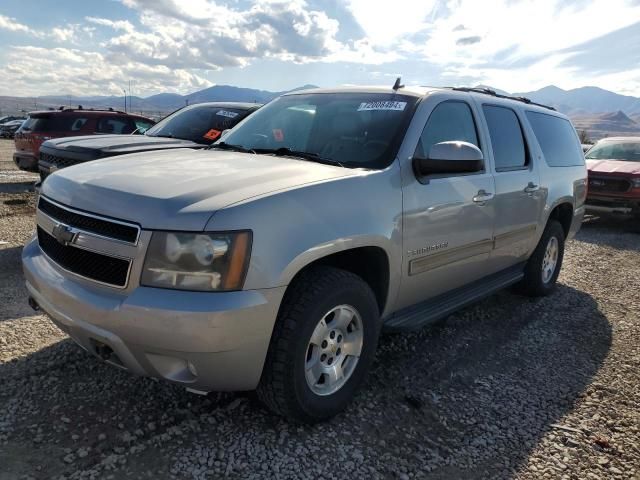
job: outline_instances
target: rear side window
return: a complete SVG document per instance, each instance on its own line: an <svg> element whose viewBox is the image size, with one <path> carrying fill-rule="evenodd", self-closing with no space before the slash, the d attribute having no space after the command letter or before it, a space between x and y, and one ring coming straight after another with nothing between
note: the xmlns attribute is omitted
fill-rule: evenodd
<svg viewBox="0 0 640 480"><path fill-rule="evenodd" d="M552 167L578 166L585 164L583 153L577 136L571 124L568 120L558 117L537 112L527 111L526 115L531 125L548 165Z"/></svg>
<svg viewBox="0 0 640 480"><path fill-rule="evenodd" d="M137 133L141 134L145 133L148 129L154 125L155 124L150 121L136 118L134 121L136 130L134 131Z"/></svg>
<svg viewBox="0 0 640 480"><path fill-rule="evenodd" d="M436 106L429 118L421 135L418 145L416 149L415 156L422 158L426 158L429 154L431 147L435 144L448 141L462 141L467 142L479 147L475 124L471 110L467 103L456 101L445 101Z"/></svg>
<svg viewBox="0 0 640 480"><path fill-rule="evenodd" d="M61 114L46 114L32 117L29 117L22 128L23 132L43 133L46 132L64 132L77 131L81 129L88 119L85 117L77 115Z"/></svg>
<svg viewBox="0 0 640 480"><path fill-rule="evenodd" d="M128 134L132 133L135 129L134 123L128 118L116 117L104 117L99 120L96 130L98 133L115 134Z"/></svg>
<svg viewBox="0 0 640 480"><path fill-rule="evenodd" d="M520 123L514 111L508 108L489 105L484 105L483 110L487 122L490 135L496 171L507 171L521 169L526 167L528 163L528 157Z"/></svg>

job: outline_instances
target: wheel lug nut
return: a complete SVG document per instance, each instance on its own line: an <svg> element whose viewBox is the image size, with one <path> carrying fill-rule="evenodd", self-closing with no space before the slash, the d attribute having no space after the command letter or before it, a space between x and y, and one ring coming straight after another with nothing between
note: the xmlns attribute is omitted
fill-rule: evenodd
<svg viewBox="0 0 640 480"><path fill-rule="evenodd" d="M339 347L336 352L336 355L340 356L339 355L341 354L341 350Z"/></svg>
<svg viewBox="0 0 640 480"><path fill-rule="evenodd" d="M327 356L325 355L327 354L322 354L320 358L320 359L323 363L325 361Z"/></svg>
<svg viewBox="0 0 640 480"><path fill-rule="evenodd" d="M330 334L330 338L333 339L335 338L335 331L331 331Z"/></svg>
<svg viewBox="0 0 640 480"><path fill-rule="evenodd" d="M337 339L338 343L342 342L342 335L338 335L338 338Z"/></svg>
<svg viewBox="0 0 640 480"><path fill-rule="evenodd" d="M325 341L324 339L321 345L321 346L323 349L327 348L328 343L327 343L326 339Z"/></svg>
<svg viewBox="0 0 640 480"><path fill-rule="evenodd" d="M329 359L327 363L330 365L333 363L333 357L329 358Z"/></svg>

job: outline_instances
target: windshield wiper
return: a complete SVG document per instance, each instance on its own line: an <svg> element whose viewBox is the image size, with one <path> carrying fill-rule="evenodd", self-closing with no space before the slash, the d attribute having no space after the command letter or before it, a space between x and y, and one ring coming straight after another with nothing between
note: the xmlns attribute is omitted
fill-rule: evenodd
<svg viewBox="0 0 640 480"><path fill-rule="evenodd" d="M343 164L335 160L323 157L316 153L310 152L293 150L287 147L282 147L275 149L268 149L264 148L254 149L255 153L262 154L273 154L279 156L290 156L325 164L344 166Z"/></svg>
<svg viewBox="0 0 640 480"><path fill-rule="evenodd" d="M245 153L251 153L255 154L256 153L253 149L248 149L240 145L229 144L225 142L218 142L220 143L215 143L209 146L210 149L218 148L216 149L235 151Z"/></svg>

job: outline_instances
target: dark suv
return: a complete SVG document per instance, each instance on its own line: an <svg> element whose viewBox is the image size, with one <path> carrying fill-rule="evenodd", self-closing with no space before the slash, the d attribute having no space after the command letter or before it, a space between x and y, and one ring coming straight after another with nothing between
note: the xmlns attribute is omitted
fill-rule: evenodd
<svg viewBox="0 0 640 480"><path fill-rule="evenodd" d="M231 102L208 102L187 106L166 117L141 135L108 135L64 138L47 141L40 148L39 170L42 181L54 171L77 164L102 158L146 151L185 148L199 149L208 146L219 138L223 131L231 128L262 105L258 104Z"/></svg>
<svg viewBox="0 0 640 480"><path fill-rule="evenodd" d="M138 131L144 131L154 125L154 121L148 118L111 109L107 110L85 109L80 107L76 109L66 108L55 110L31 112L27 119L15 135L15 144L16 150L13 156L14 161L20 169L34 172L38 172L38 158L40 146L43 142L52 138L65 137L81 135L108 134L128 134Z"/></svg>

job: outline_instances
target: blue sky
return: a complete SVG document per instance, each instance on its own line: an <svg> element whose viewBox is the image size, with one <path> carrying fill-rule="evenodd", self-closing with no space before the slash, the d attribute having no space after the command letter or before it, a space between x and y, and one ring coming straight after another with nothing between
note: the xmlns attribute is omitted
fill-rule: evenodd
<svg viewBox="0 0 640 480"><path fill-rule="evenodd" d="M326 86L349 84L391 84L400 73L407 84L434 85L466 85L485 84L513 92L525 92L553 84L565 89L593 85L629 95L640 96L640 0L448 0L259 0L1 0L0 11L0 95L37 96L51 94L93 95L120 94L131 79L134 94L144 96L162 92L189 93L218 83L280 91L307 84Z"/></svg>

